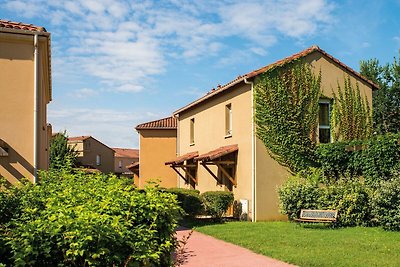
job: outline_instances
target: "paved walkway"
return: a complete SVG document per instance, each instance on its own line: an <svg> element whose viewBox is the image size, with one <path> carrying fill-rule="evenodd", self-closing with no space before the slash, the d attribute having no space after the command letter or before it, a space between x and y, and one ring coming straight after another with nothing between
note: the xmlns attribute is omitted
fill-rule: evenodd
<svg viewBox="0 0 400 267"><path fill-rule="evenodd" d="M208 266L217 267L244 267L248 266L255 267L292 267L294 266L253 252L247 249L222 241L198 232L183 228L176 231L178 240L183 241L185 244L182 249L178 250L177 259L178 266L191 267L210 267Z"/></svg>

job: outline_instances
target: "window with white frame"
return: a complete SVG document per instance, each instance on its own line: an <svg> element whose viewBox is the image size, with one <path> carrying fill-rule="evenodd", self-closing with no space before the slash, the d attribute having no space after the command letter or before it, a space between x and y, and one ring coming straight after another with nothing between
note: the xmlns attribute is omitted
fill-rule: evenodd
<svg viewBox="0 0 400 267"><path fill-rule="evenodd" d="M101 165L101 155L96 155L96 164L97 166Z"/></svg>
<svg viewBox="0 0 400 267"><path fill-rule="evenodd" d="M119 164L118 162L119 168L122 168L122 160L119 160Z"/></svg>
<svg viewBox="0 0 400 267"><path fill-rule="evenodd" d="M330 101L328 100L320 100L319 103L319 118L318 133L319 143L330 143L331 141L330 117Z"/></svg>
<svg viewBox="0 0 400 267"><path fill-rule="evenodd" d="M195 120L196 119L192 118L190 120L190 145L193 145L195 142Z"/></svg>

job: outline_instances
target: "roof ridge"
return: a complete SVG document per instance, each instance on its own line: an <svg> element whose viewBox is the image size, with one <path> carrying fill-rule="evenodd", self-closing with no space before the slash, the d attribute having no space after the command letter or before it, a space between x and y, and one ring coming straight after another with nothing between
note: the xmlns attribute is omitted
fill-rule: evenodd
<svg viewBox="0 0 400 267"><path fill-rule="evenodd" d="M20 22L16 22L8 20L0 19L0 28L4 28L20 30L24 30L36 32L47 32L47 31L44 27L40 26L37 26L32 24L28 24Z"/></svg>

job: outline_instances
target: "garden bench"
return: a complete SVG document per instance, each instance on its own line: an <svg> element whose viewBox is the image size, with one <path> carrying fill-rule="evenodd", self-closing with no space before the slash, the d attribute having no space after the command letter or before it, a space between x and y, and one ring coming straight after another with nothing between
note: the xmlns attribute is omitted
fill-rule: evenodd
<svg viewBox="0 0 400 267"><path fill-rule="evenodd" d="M318 210L302 209L300 213L300 217L297 219L295 219L295 221L300 222L308 222L312 223L316 222L321 223L331 223L336 222L337 218L337 210Z"/></svg>

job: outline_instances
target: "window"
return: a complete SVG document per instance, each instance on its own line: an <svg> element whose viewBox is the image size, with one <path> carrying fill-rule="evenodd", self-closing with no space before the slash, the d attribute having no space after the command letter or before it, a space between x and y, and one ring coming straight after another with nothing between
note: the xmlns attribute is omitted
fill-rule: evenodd
<svg viewBox="0 0 400 267"><path fill-rule="evenodd" d="M122 160L119 160L119 164L118 162L119 168L122 168Z"/></svg>
<svg viewBox="0 0 400 267"><path fill-rule="evenodd" d="M90 150L90 141L84 141L84 150Z"/></svg>
<svg viewBox="0 0 400 267"><path fill-rule="evenodd" d="M101 155L96 155L96 164L97 166L101 165Z"/></svg>
<svg viewBox="0 0 400 267"><path fill-rule="evenodd" d="M318 126L319 131L318 133L319 139L319 143L330 143L331 141L330 119L330 102L328 101L320 101L319 106L319 128Z"/></svg>
<svg viewBox="0 0 400 267"><path fill-rule="evenodd" d="M225 108L225 136L231 136L232 134L232 108L231 104L227 104Z"/></svg>
<svg viewBox="0 0 400 267"><path fill-rule="evenodd" d="M194 135L195 137L194 132L195 124L195 120L193 117L190 121L190 145L193 145L195 142Z"/></svg>

